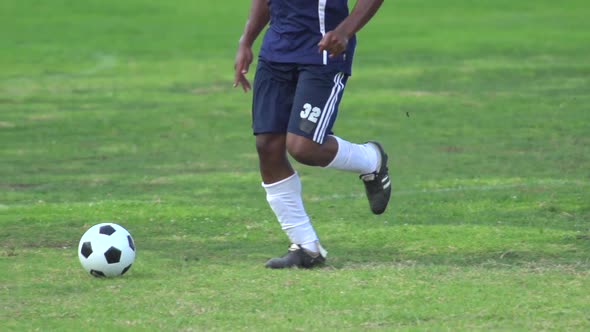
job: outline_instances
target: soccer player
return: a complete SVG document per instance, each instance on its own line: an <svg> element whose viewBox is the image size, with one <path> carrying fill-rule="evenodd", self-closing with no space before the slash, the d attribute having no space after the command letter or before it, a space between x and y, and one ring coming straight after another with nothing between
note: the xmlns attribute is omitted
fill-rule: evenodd
<svg viewBox="0 0 590 332"><path fill-rule="evenodd" d="M387 165L388 157L379 142L372 141L362 144L352 143L332 134L332 129L347 80L350 75L356 42L355 34L370 20L380 7L384 0L357 0L351 12L346 0L252 0L249 16L239 43L235 60L235 72L234 87L241 86L246 93L252 86L246 76L253 59L252 45L263 29L268 25L260 50L253 86L252 126L255 138L263 187L266 191L266 198L292 245L284 256L270 259L265 266L271 268L287 268L294 267L309 268L325 263L327 252L322 246L302 202L302 189L299 176L290 163L287 153L301 164L357 172L364 184L372 213L380 214L385 211L390 198L391 186Z"/></svg>

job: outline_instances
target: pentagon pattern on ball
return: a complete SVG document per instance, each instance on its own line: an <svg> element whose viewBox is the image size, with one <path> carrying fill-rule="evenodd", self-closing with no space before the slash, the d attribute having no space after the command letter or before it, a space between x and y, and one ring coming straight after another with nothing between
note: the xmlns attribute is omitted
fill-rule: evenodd
<svg viewBox="0 0 590 332"><path fill-rule="evenodd" d="M133 265L131 264L129 265L122 270L121 275L125 274L131 267Z"/></svg>
<svg viewBox="0 0 590 332"><path fill-rule="evenodd" d="M81 254L86 258L88 258L92 253L93 252L91 243L89 240L88 242L84 242L81 249Z"/></svg>
<svg viewBox="0 0 590 332"><path fill-rule="evenodd" d="M127 237L129 243L129 247L134 251L135 251L135 246L132 238L129 234Z"/></svg>
<svg viewBox="0 0 590 332"><path fill-rule="evenodd" d="M107 225L100 227L99 234L111 235L117 230L110 225Z"/></svg>
<svg viewBox="0 0 590 332"><path fill-rule="evenodd" d="M118 263L120 260L122 252L118 249L114 247L110 247L109 249L105 251L104 255L109 265L110 264Z"/></svg>
<svg viewBox="0 0 590 332"><path fill-rule="evenodd" d="M96 277L106 277L106 276L103 272L96 270L92 270L91 269L90 274Z"/></svg>

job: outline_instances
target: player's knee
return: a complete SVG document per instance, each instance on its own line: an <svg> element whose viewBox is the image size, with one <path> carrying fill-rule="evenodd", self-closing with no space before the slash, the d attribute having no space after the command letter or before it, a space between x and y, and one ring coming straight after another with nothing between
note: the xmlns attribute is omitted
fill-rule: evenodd
<svg viewBox="0 0 590 332"><path fill-rule="evenodd" d="M271 157L277 155L284 155L285 151L285 143L284 138L274 135L256 135L256 149L259 155L260 156L264 156Z"/></svg>
<svg viewBox="0 0 590 332"><path fill-rule="evenodd" d="M287 150L292 157L300 163L311 166L317 166L317 154L318 144L310 140L306 139L287 139Z"/></svg>

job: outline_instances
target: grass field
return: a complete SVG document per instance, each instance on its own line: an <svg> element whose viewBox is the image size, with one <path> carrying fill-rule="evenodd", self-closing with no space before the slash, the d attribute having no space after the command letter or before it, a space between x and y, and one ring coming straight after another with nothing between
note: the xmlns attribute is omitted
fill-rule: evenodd
<svg viewBox="0 0 590 332"><path fill-rule="evenodd" d="M327 266L321 269L274 271L263 268L265 260L286 250L288 242L266 202L260 180L250 123L250 95L232 88L234 52L247 15L248 1L67 1L4 0L0 4L0 256L0 331L140 330L145 331L423 331L590 331L590 6L586 0L452 1L403 0L386 1L381 11L359 35L357 57L334 131L351 141L380 140L389 150L394 188L391 206L383 216L371 215L359 179L353 174L296 165L303 180L305 205L330 256ZM83 271L77 257L78 240L89 226L106 221L118 222L133 234L138 250L134 266L123 278L95 279Z"/></svg>

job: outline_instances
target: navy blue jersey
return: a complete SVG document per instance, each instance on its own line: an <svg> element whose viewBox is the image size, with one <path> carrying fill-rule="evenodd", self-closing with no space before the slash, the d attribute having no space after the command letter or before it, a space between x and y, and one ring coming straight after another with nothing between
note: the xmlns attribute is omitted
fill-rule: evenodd
<svg viewBox="0 0 590 332"><path fill-rule="evenodd" d="M268 0L270 11L270 24L265 34L259 56L267 61L283 63L314 64L332 65L340 67L341 71L350 74L356 41L355 37L350 39L346 51L334 58L329 58L327 52L319 52L318 44L325 33L334 29L349 15L348 0Z"/></svg>

